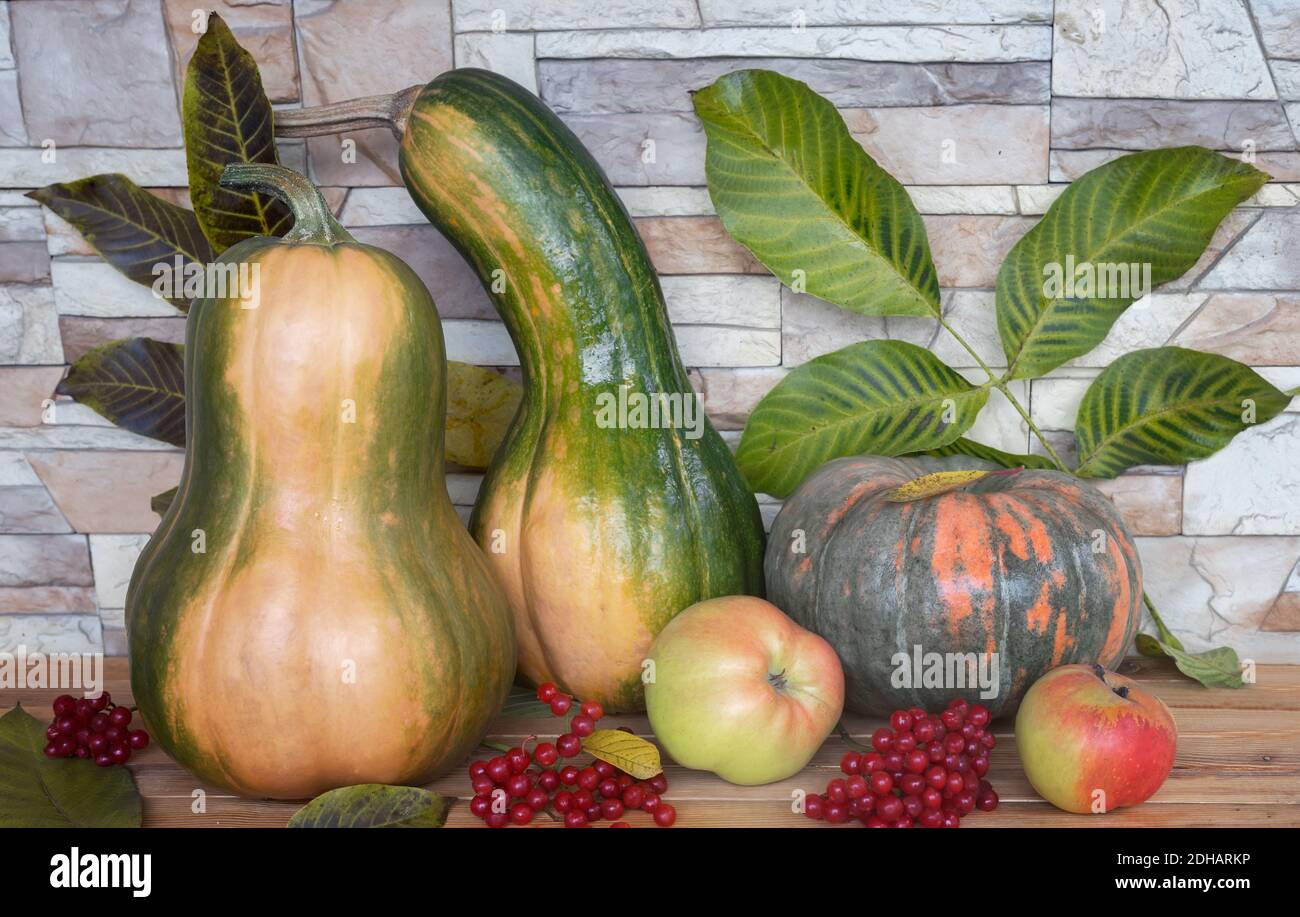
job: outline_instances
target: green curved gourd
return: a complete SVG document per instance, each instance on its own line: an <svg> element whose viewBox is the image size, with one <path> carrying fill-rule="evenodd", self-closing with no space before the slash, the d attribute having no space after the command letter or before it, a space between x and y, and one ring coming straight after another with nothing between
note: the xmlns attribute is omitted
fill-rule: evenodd
<svg viewBox="0 0 1300 917"><path fill-rule="evenodd" d="M418 94L399 151L403 178L417 205L471 263L504 320L521 359L525 392L519 412L482 485L470 528L500 575L515 611L522 673L531 682L556 681L565 690L618 711L643 708L642 663L653 637L674 615L702 599L729 594L762 594L763 531L758 507L725 444L699 412L698 438L689 429L609 427L602 424L601 406L620 393L695 398L671 333L662 292L642 241L604 174L575 136L536 97L504 77L477 70L456 70L439 76Z"/></svg>
<svg viewBox="0 0 1300 917"><path fill-rule="evenodd" d="M506 697L516 664L512 617L500 586L454 512L442 481L446 367L439 318L425 287L407 265L381 249L356 243L334 222L318 193L304 178L274 165L230 166L224 179L279 196L293 208L296 225L283 239L254 237L229 248L216 264L246 266L253 287L194 302L188 317L185 355L187 454L179 491L134 569L126 606L133 695L152 733L165 751L202 778L248 796L303 799L346 784L420 784L461 761L478 742Z"/></svg>

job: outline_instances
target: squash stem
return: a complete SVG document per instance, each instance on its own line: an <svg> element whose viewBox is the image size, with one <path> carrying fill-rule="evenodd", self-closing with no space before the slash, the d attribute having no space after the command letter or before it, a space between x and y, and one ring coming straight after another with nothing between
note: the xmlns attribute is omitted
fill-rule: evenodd
<svg viewBox="0 0 1300 917"><path fill-rule="evenodd" d="M399 139L403 133L416 99L423 86L413 86L395 93L366 97L302 109L282 109L274 113L274 133L281 137L309 137L376 128L389 128Z"/></svg>
<svg viewBox="0 0 1300 917"><path fill-rule="evenodd" d="M272 196L286 204L294 217L294 226L283 238L287 241L331 245L354 240L334 218L328 205L316 187L306 178L293 170L271 163L230 163L225 167L220 180L221 187L247 189Z"/></svg>

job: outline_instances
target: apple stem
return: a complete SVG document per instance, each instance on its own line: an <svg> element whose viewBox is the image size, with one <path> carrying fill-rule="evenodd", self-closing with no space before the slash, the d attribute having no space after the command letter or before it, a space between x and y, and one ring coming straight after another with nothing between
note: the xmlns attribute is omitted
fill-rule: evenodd
<svg viewBox="0 0 1300 917"><path fill-rule="evenodd" d="M1099 679L1105 681L1105 669L1099 664L1094 664L1093 667L1094 672Z"/></svg>
<svg viewBox="0 0 1300 917"><path fill-rule="evenodd" d="M1129 688L1126 686L1122 686L1113 689L1114 693L1124 699L1128 699L1129 692Z"/></svg>
<svg viewBox="0 0 1300 917"><path fill-rule="evenodd" d="M775 690L779 692L784 690L787 684L785 676L787 671L784 668L780 673L774 674L769 674L769 682Z"/></svg>

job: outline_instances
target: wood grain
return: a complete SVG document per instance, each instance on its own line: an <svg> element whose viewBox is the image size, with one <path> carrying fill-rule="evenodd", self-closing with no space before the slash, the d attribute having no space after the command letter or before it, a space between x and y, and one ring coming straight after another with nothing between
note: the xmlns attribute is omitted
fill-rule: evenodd
<svg viewBox="0 0 1300 917"><path fill-rule="evenodd" d="M1300 826L1300 666L1259 666L1257 683L1240 690L1206 689L1186 679L1167 661L1133 657L1120 668L1162 698L1173 712L1180 731L1178 755L1170 779L1148 803L1101 817L1065 814L1038 798L1019 766L1009 720L994 724L999 745L992 751L989 776L1002 798L998 810L965 818L962 827L1066 826L1101 827ZM825 825L794 815L791 804L797 791L817 792L837 773L839 759L850 746L840 736L832 736L800 775L762 787L737 787L705 772L686 770L665 757L665 772L671 784L668 798L677 809L679 827L816 827ZM153 745L133 758L129 766L144 800L145 824L150 827L282 827L302 804L242 799L196 780ZM427 786L457 800L448 821L448 826L481 827L465 806L470 786L461 768ZM555 718L499 718L491 730L492 739L514 744L530 735L555 735ZM0 690L0 712L19 703L38 719L50 719L55 689ZM118 702L131 702L126 660L112 657L105 664L106 685ZM852 741L864 742L884 720L847 715L843 724ZM610 716L601 726L627 726L643 736L651 734L645 716ZM647 815L632 812L626 819L634 826L650 824ZM541 827L558 827L558 823L544 816L535 823Z"/></svg>

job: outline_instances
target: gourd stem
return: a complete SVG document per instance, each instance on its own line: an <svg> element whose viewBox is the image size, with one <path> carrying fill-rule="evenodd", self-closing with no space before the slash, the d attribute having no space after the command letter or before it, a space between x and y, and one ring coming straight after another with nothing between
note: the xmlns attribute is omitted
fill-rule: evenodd
<svg viewBox="0 0 1300 917"><path fill-rule="evenodd" d="M294 225L283 238L288 241L333 245L353 239L334 218L327 203L318 190L308 179L293 170L271 163L230 163L225 168L219 181L222 187L246 189L269 195L283 202L290 210L294 218Z"/></svg>
<svg viewBox="0 0 1300 917"><path fill-rule="evenodd" d="M376 128L388 128L399 138L403 134L416 98L423 87L413 86L395 93L359 98L307 108L277 110L274 114L274 133L281 137L309 137Z"/></svg>
<svg viewBox="0 0 1300 917"><path fill-rule="evenodd" d="M988 376L990 383L999 390L1018 412L1029 428L1042 445L1057 468L1064 472L1071 473L1062 460L1018 400L1009 389L1004 378L997 377L992 369L966 340L940 315L938 319L940 325L970 354L977 364Z"/></svg>

